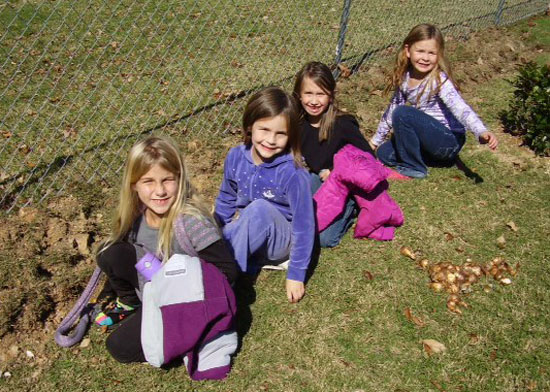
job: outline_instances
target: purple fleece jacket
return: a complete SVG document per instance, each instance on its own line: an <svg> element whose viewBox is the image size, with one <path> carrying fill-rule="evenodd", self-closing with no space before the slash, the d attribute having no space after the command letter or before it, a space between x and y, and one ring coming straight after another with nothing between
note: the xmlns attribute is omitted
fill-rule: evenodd
<svg viewBox="0 0 550 392"><path fill-rule="evenodd" d="M254 200L263 199L273 204L292 225L292 239L290 257L290 263L287 278L293 280L304 281L307 269L310 262L314 243L315 229L313 202L310 186L309 175L305 169L297 167L291 154L283 154L278 156L270 162L257 165L253 162L250 147L241 145L231 149L226 158L224 166L224 175L218 196L216 200L215 215L222 225L230 223L237 211L246 207Z"/></svg>

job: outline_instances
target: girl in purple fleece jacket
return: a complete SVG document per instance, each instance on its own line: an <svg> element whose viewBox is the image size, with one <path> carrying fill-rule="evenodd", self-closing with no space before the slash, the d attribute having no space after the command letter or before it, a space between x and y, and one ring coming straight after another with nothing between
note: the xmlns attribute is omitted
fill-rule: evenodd
<svg viewBox="0 0 550 392"><path fill-rule="evenodd" d="M405 39L397 56L395 67L386 91L395 91L390 104L383 115L376 133L370 142L377 150L377 157L386 165L395 167L401 174L416 178L426 177L428 172L426 162L443 163L453 163L465 141L465 130L469 129L482 144L487 144L492 151L497 147L498 141L494 134L488 131L471 107L467 105L460 95L452 78L451 71L444 55L444 39L439 29L431 24L421 24L414 27ZM392 127L393 135L390 140L383 142Z"/></svg>
<svg viewBox="0 0 550 392"><path fill-rule="evenodd" d="M304 281L313 250L315 227L312 196L307 171L301 167L301 157L299 145L298 120L295 100L278 87L268 87L255 94L248 102L243 115L243 128L244 144L231 149L224 163L224 175L219 194L216 200L215 216L223 227L223 234L233 251L234 256L241 270L254 275L263 265L278 264L290 258L286 283L287 299L292 303L298 302L305 294Z"/></svg>

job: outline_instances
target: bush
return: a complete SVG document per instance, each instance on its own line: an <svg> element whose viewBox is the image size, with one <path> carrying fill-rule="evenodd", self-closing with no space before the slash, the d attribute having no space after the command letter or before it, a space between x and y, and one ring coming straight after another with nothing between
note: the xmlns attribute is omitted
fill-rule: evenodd
<svg viewBox="0 0 550 392"><path fill-rule="evenodd" d="M510 104L509 110L501 112L501 118L506 131L514 135L521 136L525 145L529 145L531 149L540 155L550 156L550 65L537 66L535 63L529 63L520 68L518 77L510 83L515 87L514 96Z"/></svg>

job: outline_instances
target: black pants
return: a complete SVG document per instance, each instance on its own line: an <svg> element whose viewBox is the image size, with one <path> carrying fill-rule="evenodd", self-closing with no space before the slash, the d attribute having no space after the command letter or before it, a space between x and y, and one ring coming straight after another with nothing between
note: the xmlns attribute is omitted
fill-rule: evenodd
<svg viewBox="0 0 550 392"><path fill-rule="evenodd" d="M141 302L138 297L135 290L139 286L138 281L137 272L135 268L136 261L136 252L133 245L125 242L116 242L98 256L97 262L102 271L106 274L110 288L123 304L134 306L138 306L136 312L124 319L108 337L106 341L106 345L109 352L117 361L125 363L132 362L145 362L145 358L141 344L141 325L142 311L140 306Z"/></svg>
<svg viewBox="0 0 550 392"><path fill-rule="evenodd" d="M104 251L99 254L97 260L98 265L108 278L108 284L110 288L123 304L133 306L140 305L141 302L136 293L135 289L139 287L137 272L135 266L137 260L135 248L132 244L125 242L116 242Z"/></svg>
<svg viewBox="0 0 550 392"><path fill-rule="evenodd" d="M146 362L141 343L141 331L142 309L140 306L134 313L122 321L118 327L107 337L106 344L107 349L114 359L122 363L139 362Z"/></svg>

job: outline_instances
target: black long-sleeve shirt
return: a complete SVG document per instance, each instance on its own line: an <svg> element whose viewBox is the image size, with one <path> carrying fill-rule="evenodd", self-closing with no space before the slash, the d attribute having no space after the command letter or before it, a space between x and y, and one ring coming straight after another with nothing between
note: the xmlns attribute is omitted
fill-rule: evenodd
<svg viewBox="0 0 550 392"><path fill-rule="evenodd" d="M329 139L322 142L319 141L319 128L314 127L308 122L304 120L301 125L301 151L310 171L318 174L323 169L333 170L333 157L339 150L347 144L351 144L364 151L374 154L370 146L360 131L358 122L352 115L343 115L337 117Z"/></svg>

